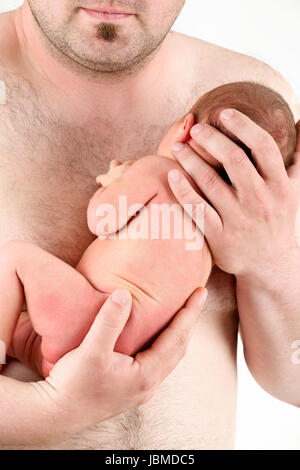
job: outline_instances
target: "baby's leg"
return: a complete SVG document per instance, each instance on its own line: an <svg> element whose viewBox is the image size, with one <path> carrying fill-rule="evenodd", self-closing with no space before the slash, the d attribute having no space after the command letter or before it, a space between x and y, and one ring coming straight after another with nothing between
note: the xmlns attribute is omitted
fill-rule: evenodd
<svg viewBox="0 0 300 470"><path fill-rule="evenodd" d="M53 364L62 356L79 345L85 336L107 295L99 292L78 272L67 264L41 249L31 244L23 242L10 242L2 247L0 251L0 338L8 348L19 317L22 311L25 297L28 312L34 329L42 338L42 352L45 363L49 362Z"/></svg>

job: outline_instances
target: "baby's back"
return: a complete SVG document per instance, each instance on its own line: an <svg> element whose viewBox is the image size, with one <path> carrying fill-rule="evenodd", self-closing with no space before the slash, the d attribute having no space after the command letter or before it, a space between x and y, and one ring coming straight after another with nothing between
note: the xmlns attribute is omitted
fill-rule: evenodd
<svg viewBox="0 0 300 470"><path fill-rule="evenodd" d="M97 196L92 203L97 215L93 225L103 234L105 228L113 235L109 238L103 239L99 238L86 250L77 268L99 291L110 292L119 287L127 287L132 293L134 301L132 315L118 344L118 350L131 355L149 342L170 320L196 288L206 284L211 268L211 256L200 232L196 230L189 217L177 203L167 184L167 174L170 169L179 165L175 162L167 158L155 156L141 159L128 169L125 175L114 182ZM125 211L132 215L136 210L137 206L131 210L133 203L143 207L136 216L132 216L124 228L114 235L112 228L122 226L127 217L120 217L120 213ZM119 220L114 222L115 215Z"/></svg>

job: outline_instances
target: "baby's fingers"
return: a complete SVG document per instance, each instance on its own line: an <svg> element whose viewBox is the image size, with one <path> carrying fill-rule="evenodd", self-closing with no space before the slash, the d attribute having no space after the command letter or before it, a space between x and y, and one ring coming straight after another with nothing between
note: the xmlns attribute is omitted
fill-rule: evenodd
<svg viewBox="0 0 300 470"><path fill-rule="evenodd" d="M110 163L110 169L114 168L122 164L121 163L119 160L114 159L114 161L113 159Z"/></svg>

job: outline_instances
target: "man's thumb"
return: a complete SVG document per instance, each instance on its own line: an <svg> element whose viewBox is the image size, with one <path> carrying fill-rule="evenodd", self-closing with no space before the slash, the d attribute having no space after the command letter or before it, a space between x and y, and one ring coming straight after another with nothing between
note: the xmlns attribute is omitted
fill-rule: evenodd
<svg viewBox="0 0 300 470"><path fill-rule="evenodd" d="M132 306L132 298L130 292L127 290L120 289L113 292L113 293L107 300L102 307L83 342L84 345L89 347L98 348L98 350L105 354L113 352L117 340L124 328L130 315Z"/></svg>

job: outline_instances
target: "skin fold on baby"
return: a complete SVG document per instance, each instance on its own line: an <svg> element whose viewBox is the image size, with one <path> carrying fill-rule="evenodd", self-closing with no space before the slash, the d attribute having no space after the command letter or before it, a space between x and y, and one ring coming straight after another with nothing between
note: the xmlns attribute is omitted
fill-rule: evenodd
<svg viewBox="0 0 300 470"><path fill-rule="evenodd" d="M97 181L104 186L98 190L90 202L88 210L88 222L90 230L99 237L87 249L75 269L36 246L23 242L10 242L2 247L1 254L3 260L0 270L0 311L5 313L6 324L4 342L10 346L25 301L33 328L42 337L43 372L46 377L58 359L81 343L103 304L111 292L118 288L127 288L132 293L133 301L132 313L116 345L116 350L124 354L133 355L148 345L170 321L196 288L205 285L209 277L213 263L208 246L204 239L196 248L188 249L191 233L199 240L199 233L190 218L178 204L168 185L168 175L171 169L182 169L172 157L172 147L175 141L195 145L190 136L190 130L196 122L209 123L223 131L218 117L225 108L234 108L244 113L272 135L280 148L284 161L288 165L296 143L296 131L292 113L282 97L268 88L252 83L245 82L225 85L206 94L195 104L190 113L175 123L161 143L157 155L144 157L135 162L112 163L108 174L99 176ZM174 209L175 216L171 220L169 237L163 238L162 226L154 221L152 210L154 206ZM103 216L100 210L109 206L115 210L117 224L106 238L101 223ZM120 198L126 197L127 209L134 204L143 209L118 214ZM121 236L133 227L135 235L140 227L147 227L145 237ZM202 152L203 158L222 173L217 161L211 156ZM184 236L174 236L179 225ZM153 237L152 228L160 234ZM187 234L184 227L191 227Z"/></svg>

